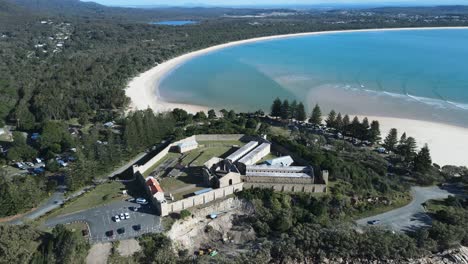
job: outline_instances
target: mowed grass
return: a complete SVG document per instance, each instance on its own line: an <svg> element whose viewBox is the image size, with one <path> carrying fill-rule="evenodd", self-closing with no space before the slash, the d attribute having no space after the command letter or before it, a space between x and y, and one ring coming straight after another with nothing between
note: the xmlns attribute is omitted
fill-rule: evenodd
<svg viewBox="0 0 468 264"><path fill-rule="evenodd" d="M177 159L182 155L178 153L169 152L168 154L164 156L161 160L156 163L143 173L143 176L147 177L151 173L157 168L165 162L171 159Z"/></svg>
<svg viewBox="0 0 468 264"><path fill-rule="evenodd" d="M274 159L279 157L273 154L274 153L269 153L268 155L263 158L258 162L257 163L257 164L261 164L268 160Z"/></svg>
<svg viewBox="0 0 468 264"><path fill-rule="evenodd" d="M442 210L447 209L447 207L444 201L445 200L430 200L425 203L426 210L431 213L435 213L438 211Z"/></svg>
<svg viewBox="0 0 468 264"><path fill-rule="evenodd" d="M177 201L185 198L186 195L194 193L196 191L202 190L207 188L209 187L195 187L188 190L184 190L184 191L173 194L175 201Z"/></svg>
<svg viewBox="0 0 468 264"><path fill-rule="evenodd" d="M290 131L287 128L275 126L272 126L268 129L270 130L269 132L274 135L283 136L287 138L291 135Z"/></svg>
<svg viewBox="0 0 468 264"><path fill-rule="evenodd" d="M61 208L48 215L48 218L55 217L60 215L72 213L87 209L106 204L125 198L122 192L124 185L119 182L111 182L109 183L104 183L99 185L90 192L84 194L75 200L66 204Z"/></svg>

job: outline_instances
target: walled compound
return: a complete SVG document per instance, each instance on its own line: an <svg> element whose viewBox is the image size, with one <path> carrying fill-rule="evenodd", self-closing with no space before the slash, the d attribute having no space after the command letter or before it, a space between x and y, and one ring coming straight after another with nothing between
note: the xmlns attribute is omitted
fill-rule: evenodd
<svg viewBox="0 0 468 264"><path fill-rule="evenodd" d="M133 166L133 171L137 179L145 186L146 194L161 216L218 200L248 188L269 188L276 191L293 192L327 192L328 171L316 171L310 166L294 166L294 159L290 156L283 156L279 153L280 157L276 157L271 153L272 143L263 138L252 137L237 134L229 135L196 135L169 144L145 164Z"/></svg>

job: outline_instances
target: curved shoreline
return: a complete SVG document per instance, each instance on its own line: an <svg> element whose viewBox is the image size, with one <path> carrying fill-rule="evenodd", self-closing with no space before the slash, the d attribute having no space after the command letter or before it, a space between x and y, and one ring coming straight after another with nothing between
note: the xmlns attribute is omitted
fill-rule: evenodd
<svg viewBox="0 0 468 264"><path fill-rule="evenodd" d="M127 96L131 99L130 110L142 110L149 107L157 112L169 111L175 108L180 108L192 113L200 111L206 111L210 107L191 104L174 103L165 101L159 94L159 86L164 77L180 65L194 58L223 49L250 43L281 39L309 36L330 34L364 32L397 31L426 30L468 29L468 27L419 27L417 28L388 28L345 30L310 32L281 35L268 36L230 42L187 53L164 62L141 74L130 81L125 91ZM420 146L428 142L433 149L434 161L443 164L468 165L468 160L463 161L459 153L468 153L468 129L434 122L421 121L426 129L413 129L412 133L407 133L416 138L427 138L427 128L438 133L429 138L426 142L418 142ZM420 122L415 120L387 117L378 117L378 120L386 119L385 123L391 123L390 127L394 127L401 131L411 130L406 126L401 126L410 122ZM447 138L458 140L458 144L450 146L453 141L447 142ZM446 131L448 130L452 132L445 135L440 131ZM383 137L385 137L387 131L382 130ZM461 146L464 139L466 143ZM440 146L434 149L434 145ZM372 117L372 112L368 114ZM454 148L459 151L453 151ZM409 128L417 127L416 125ZM445 146L442 151L442 146Z"/></svg>

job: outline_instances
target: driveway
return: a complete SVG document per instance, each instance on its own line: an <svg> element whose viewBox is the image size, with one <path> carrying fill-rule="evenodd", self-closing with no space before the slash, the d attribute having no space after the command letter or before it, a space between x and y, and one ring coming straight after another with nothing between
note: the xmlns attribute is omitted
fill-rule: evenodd
<svg viewBox="0 0 468 264"><path fill-rule="evenodd" d="M102 242L126 239L136 237L146 233L162 232L161 218L156 215L156 210L148 205L141 207L139 211L135 212L129 209L131 207L138 207L141 206L133 202L121 201L106 205L66 215L60 216L47 220L45 224L46 227L53 227L58 224L65 224L79 221L86 222L90 229L90 240L93 242ZM119 223L115 222L113 217L118 214L126 212L130 214L130 219L120 221ZM125 232L121 234L118 234L117 229L121 228L125 228ZM141 225L141 230L135 230L134 225ZM113 234L111 236L105 233L112 230Z"/></svg>
<svg viewBox="0 0 468 264"><path fill-rule="evenodd" d="M413 198L412 202L405 206L385 213L361 219L356 221L358 226L367 226L369 221L376 220L380 220L380 222L374 226L381 226L394 231L411 231L418 228L431 225L432 221L422 205L425 202L432 199L443 199L451 195L459 194L455 188L445 187L442 189L436 185L431 187L412 187L411 191Z"/></svg>

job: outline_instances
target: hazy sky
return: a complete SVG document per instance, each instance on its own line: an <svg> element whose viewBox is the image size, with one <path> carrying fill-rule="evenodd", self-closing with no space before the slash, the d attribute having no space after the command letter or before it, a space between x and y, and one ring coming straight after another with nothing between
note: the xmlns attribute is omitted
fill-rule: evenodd
<svg viewBox="0 0 468 264"><path fill-rule="evenodd" d="M303 5L335 3L352 4L399 4L397 3L404 4L424 5L431 4L429 5L462 4L468 4L468 0L92 0L95 2L106 5L165 5L181 5L188 4L192 5L196 4L215 5L279 5L283 4L294 5ZM82 0L86 2L91 0Z"/></svg>

